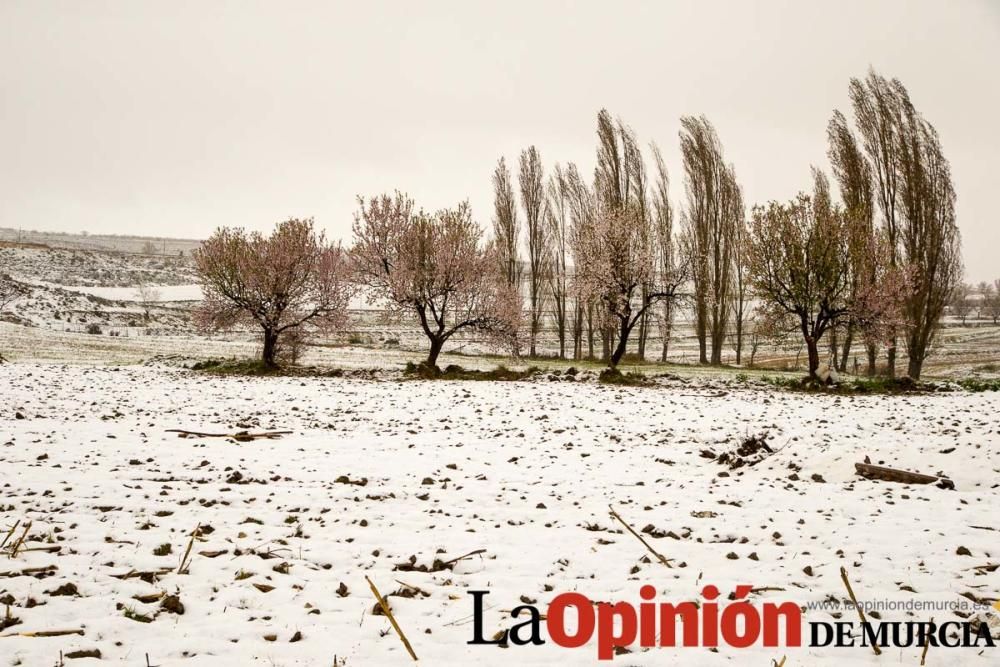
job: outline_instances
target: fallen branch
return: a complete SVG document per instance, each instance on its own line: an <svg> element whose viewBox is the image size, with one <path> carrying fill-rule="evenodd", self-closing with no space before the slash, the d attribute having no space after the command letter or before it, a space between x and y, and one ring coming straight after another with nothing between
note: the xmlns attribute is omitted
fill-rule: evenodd
<svg viewBox="0 0 1000 667"><path fill-rule="evenodd" d="M941 488L954 489L954 482L947 478L906 471L888 467L874 465L867 463L855 463L856 473L869 479L874 479L905 484L916 484L920 485L938 483Z"/></svg>
<svg viewBox="0 0 1000 667"><path fill-rule="evenodd" d="M259 439L274 439L284 435L292 434L294 431L270 431L255 433L251 433L247 431L241 431L234 433L211 433L191 431L180 429L168 429L164 432L173 433L178 433L178 437L212 437L231 438L241 442Z"/></svg>
<svg viewBox="0 0 1000 667"><path fill-rule="evenodd" d="M672 568L668 560L658 552L650 545L626 522L621 518L613 508L609 504L609 509L611 516L617 520L651 552L662 564L668 568Z"/></svg>
<svg viewBox="0 0 1000 667"><path fill-rule="evenodd" d="M850 597L860 617L862 624L866 624L867 622L864 612L860 605L858 603L847 575L846 569L842 566L840 569L841 576ZM881 651L877 644L873 642L872 647L876 655L881 655Z"/></svg>
<svg viewBox="0 0 1000 667"><path fill-rule="evenodd" d="M37 574L55 572L58 566L52 565L47 566L27 568L21 570L0 572L0 578L4 578L22 576L31 576Z"/></svg>
<svg viewBox="0 0 1000 667"><path fill-rule="evenodd" d="M395 619L388 604L378 591L375 585L370 578L366 576L366 580L369 584L371 589L377 600L383 612L388 618L391 624L398 635L409 654L414 661L419 661L408 640Z"/></svg>
<svg viewBox="0 0 1000 667"><path fill-rule="evenodd" d="M84 629L64 629L62 630L47 630L12 633L0 635L0 638L17 637L54 637L72 635L84 635Z"/></svg>
<svg viewBox="0 0 1000 667"><path fill-rule="evenodd" d="M127 580L133 578L139 578L151 584L154 580L163 575L173 572L173 568L161 568L157 570L141 571L133 569L123 574L113 574L108 576L121 580Z"/></svg>

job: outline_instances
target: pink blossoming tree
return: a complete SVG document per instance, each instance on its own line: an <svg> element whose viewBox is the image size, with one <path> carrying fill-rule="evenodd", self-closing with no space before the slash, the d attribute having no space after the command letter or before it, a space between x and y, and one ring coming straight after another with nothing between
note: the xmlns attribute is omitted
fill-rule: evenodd
<svg viewBox="0 0 1000 667"><path fill-rule="evenodd" d="M195 321L203 329L216 331L256 325L263 331L262 361L269 367L276 367L280 339L291 336L298 340L305 334L319 331L331 332L345 325L348 304L354 288L349 280L349 267L345 251L340 246L328 243L322 233L315 232L313 219L291 219L279 224L269 237L242 229L220 228L193 253L205 298L195 312Z"/></svg>
<svg viewBox="0 0 1000 667"><path fill-rule="evenodd" d="M650 218L637 207L628 206L617 208L601 205L591 224L580 227L577 232L577 258L575 283L579 299L600 303L600 317L614 328L616 344L609 358L609 367L615 369L624 355L630 334L646 312L656 304L677 299L685 277L684 268L663 269L658 256L658 248L663 245Z"/></svg>
<svg viewBox="0 0 1000 667"><path fill-rule="evenodd" d="M478 331L494 344L516 347L521 315L521 301L516 288L501 275L500 263L494 243L481 244L483 230L474 222L467 202L431 214L414 210L413 200L397 191L393 196L385 194L366 200L361 197L353 228L354 244L351 250L355 279L368 290L372 301L383 303L393 312L414 317L430 343L426 365L433 368L445 343L458 332Z"/></svg>

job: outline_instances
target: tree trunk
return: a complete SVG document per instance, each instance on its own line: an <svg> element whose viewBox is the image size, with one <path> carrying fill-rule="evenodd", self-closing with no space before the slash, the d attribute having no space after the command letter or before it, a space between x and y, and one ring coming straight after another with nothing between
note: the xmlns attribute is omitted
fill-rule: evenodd
<svg viewBox="0 0 1000 667"><path fill-rule="evenodd" d="M847 365L853 341L853 326L848 325L842 350L840 365L837 370L842 373L846 372Z"/></svg>
<svg viewBox="0 0 1000 667"><path fill-rule="evenodd" d="M806 336L805 340L808 352L809 376L811 378L817 378L816 374L819 364L819 360L818 345L816 339L811 336Z"/></svg>
<svg viewBox="0 0 1000 667"><path fill-rule="evenodd" d="M908 369L908 374L911 379L915 380L919 380L922 370L922 365L923 361L917 356L911 356L909 360Z"/></svg>
<svg viewBox="0 0 1000 667"><path fill-rule="evenodd" d="M627 319L623 321L620 328L618 340L614 350L610 355L609 364L610 368L615 369L625 354L627 346L629 331L626 324Z"/></svg>
<svg viewBox="0 0 1000 667"><path fill-rule="evenodd" d="M593 305L587 305L587 327L588 349L588 359L594 359L595 337L593 322Z"/></svg>
<svg viewBox="0 0 1000 667"><path fill-rule="evenodd" d="M263 363L267 366L273 368L277 367L276 358L278 337L278 333L272 329L264 328L264 338L262 358Z"/></svg>
<svg viewBox="0 0 1000 667"><path fill-rule="evenodd" d="M640 318L638 336L638 348L637 352L640 360L645 360L645 348L648 328L648 311L644 311Z"/></svg>
<svg viewBox="0 0 1000 667"><path fill-rule="evenodd" d="M897 349L897 339L893 337L887 353L887 369L886 373L887 377L892 378L895 376L896 357Z"/></svg>
<svg viewBox="0 0 1000 667"><path fill-rule="evenodd" d="M704 364L708 364L707 347L706 315L705 313L706 307L701 297L696 303L696 323L695 328L699 346L699 363Z"/></svg>
<svg viewBox="0 0 1000 667"><path fill-rule="evenodd" d="M837 334L837 327L833 326L830 330L830 351L832 358L832 368L839 368L839 346Z"/></svg>
<svg viewBox="0 0 1000 667"><path fill-rule="evenodd" d="M742 357L743 331L742 332L743 326L742 318L737 318L735 324L736 342L735 355L736 353L735 361L736 365L740 365Z"/></svg>
<svg viewBox="0 0 1000 667"><path fill-rule="evenodd" d="M877 350L874 345L867 345L867 376L872 377L876 375Z"/></svg>
<svg viewBox="0 0 1000 667"><path fill-rule="evenodd" d="M667 360L669 343L672 327L672 304L668 299L664 304L664 324L662 334L663 338L662 343L661 361L666 362Z"/></svg>
<svg viewBox="0 0 1000 667"><path fill-rule="evenodd" d="M439 355L443 347L444 341L442 338L436 337L432 337L429 353L426 363L428 367L436 367L436 363Z"/></svg>

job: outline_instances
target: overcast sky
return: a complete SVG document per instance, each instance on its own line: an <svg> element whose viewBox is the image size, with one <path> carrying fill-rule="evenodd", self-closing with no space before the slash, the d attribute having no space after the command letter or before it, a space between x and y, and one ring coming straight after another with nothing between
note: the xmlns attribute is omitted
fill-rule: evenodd
<svg viewBox="0 0 1000 667"><path fill-rule="evenodd" d="M219 224L264 229L287 217L313 216L331 237L349 238L355 195L402 188L430 210L468 198L479 221L488 228L492 213L491 171L500 154L515 160L520 148L535 144L547 165L575 160L588 174L594 165L596 112L603 106L632 126L641 139L660 143L673 176L672 197L678 203L683 193L677 133L681 114L705 114L714 123L750 203L787 198L810 185L809 164L828 167L824 129L834 107L848 112L847 86L850 76L863 76L869 66L904 81L916 106L938 129L953 168L968 280L1000 278L1000 226L997 213L1000 99L1000 2L644 2L259 2L42 1L0 0L0 227L205 238Z"/></svg>

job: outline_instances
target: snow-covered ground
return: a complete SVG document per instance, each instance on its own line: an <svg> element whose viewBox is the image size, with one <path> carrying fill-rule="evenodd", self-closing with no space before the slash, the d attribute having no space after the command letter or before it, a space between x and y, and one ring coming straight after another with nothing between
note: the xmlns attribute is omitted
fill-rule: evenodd
<svg viewBox="0 0 1000 667"><path fill-rule="evenodd" d="M543 610L556 593L578 590L594 600L639 601L639 585L654 584L663 603L696 599L706 583L728 592L743 583L766 589L750 599L805 604L846 597L838 568L846 566L861 599L996 600L1000 589L997 505L1000 498L1000 400L995 393L949 393L894 397L838 397L779 393L712 380L646 388L613 388L570 378L511 383L406 381L387 371L376 378L217 378L162 366L95 367L21 363L0 366L0 528L33 522L18 557L0 559L0 597L21 622L0 632L0 665L57 665L60 652L99 649L103 659L66 660L76 664L174 665L402 665L411 662L384 616L374 615L367 575L388 598L422 665L597 665L594 642L582 648L472 646L472 590L487 590L486 636L510 624L507 611L529 599ZM787 665L918 665L920 648L891 649L877 659L868 648L774 649L639 649L614 659L617 665L765 665L787 653ZM854 475L854 462L871 461L951 477L956 491L865 480ZM745 436L765 434L778 451L754 466L732 470L702 455L733 449ZM995 665L999 649L930 649L927 665ZM280 439L239 442L221 438L178 438L169 428L214 432L291 430ZM673 565L667 569L609 515L609 504ZM963 620L950 612L911 615L883 612L882 620ZM186 575L175 573L196 524L203 527ZM167 612L151 595L178 595L184 614ZM7 634L77 628L82 634L55 638ZM478 550L486 551L433 573L418 570ZM829 611L807 611L804 620L834 621ZM123 574L162 571L148 580Z"/></svg>

